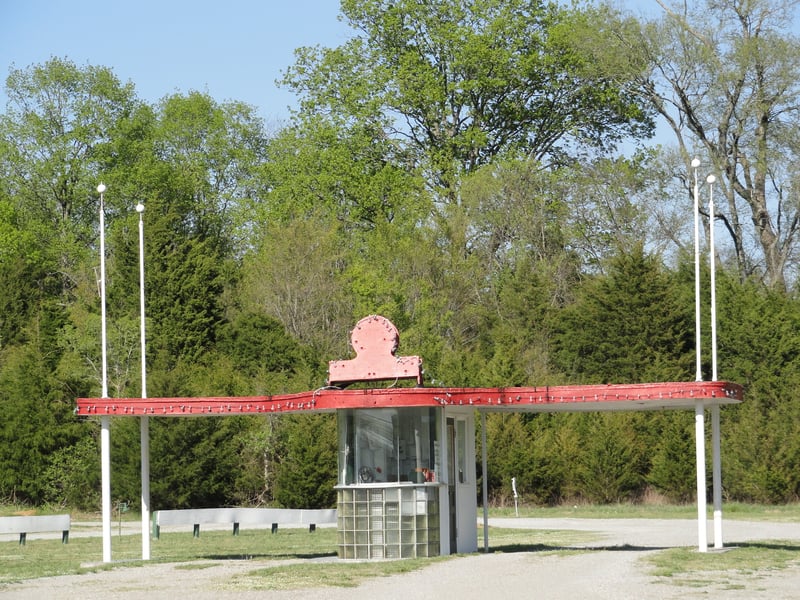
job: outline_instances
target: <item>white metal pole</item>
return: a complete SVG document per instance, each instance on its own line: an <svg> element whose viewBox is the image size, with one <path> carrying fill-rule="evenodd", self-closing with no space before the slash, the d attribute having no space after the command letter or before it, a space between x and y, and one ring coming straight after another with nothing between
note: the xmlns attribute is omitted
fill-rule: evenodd
<svg viewBox="0 0 800 600"><path fill-rule="evenodd" d="M103 562L111 562L111 515L110 464L110 416L102 416L101 421L101 487L102 515L102 542ZM96 189L100 195L99 219L100 235L100 285L101 307L101 345L102 367L101 382L102 390L100 395L104 398L108 398L107 367L107 356L105 266L105 244L104 193L107 187L101 182Z"/></svg>
<svg viewBox="0 0 800 600"><path fill-rule="evenodd" d="M723 547L722 530L722 501L720 427L720 407L716 405L711 408L712 420L712 469L714 524L714 546L719 549ZM710 264L711 322L712 381L718 381L717 342L716 313L715 255L714 231L715 227L715 210L713 198L713 185L717 178L713 174L706 177L709 185L709 230Z"/></svg>
<svg viewBox="0 0 800 600"><path fill-rule="evenodd" d="M101 416L101 487L102 509L102 542L103 562L108 563L112 561L111 544L111 516L110 467L110 416Z"/></svg>
<svg viewBox="0 0 800 600"><path fill-rule="evenodd" d="M696 446L697 482L698 550L701 552L707 552L707 519L706 512L707 508L706 499L707 490L706 483L705 438L704 407L702 400L697 400L695 404L695 424Z"/></svg>
<svg viewBox="0 0 800 600"><path fill-rule="evenodd" d="M721 468L720 427L720 409L719 405L715 405L711 408L712 424L712 467L713 489L714 541L714 546L717 550L723 548L722 521L722 491Z"/></svg>
<svg viewBox="0 0 800 600"><path fill-rule="evenodd" d="M711 302L711 334L712 338L711 342L712 358L712 381L717 381L718 377L717 370L717 348L716 325L716 304L715 281L715 251L714 238L715 212L713 198L713 184L716 180L715 175L710 175L706 178L709 185L709 226L710 280Z"/></svg>
<svg viewBox="0 0 800 600"><path fill-rule="evenodd" d="M140 422L141 469L141 521L142 543L142 560L150 560L150 463L149 440L149 419L148 415L142 415ZM139 215L139 262L140 296L141 382L141 398L147 398L146 374L146 346L145 323L144 244L144 229L143 218L144 206L140 201L136 206L136 210Z"/></svg>
<svg viewBox="0 0 800 600"><path fill-rule="evenodd" d="M700 268L699 227L699 200L698 179L697 170L700 165L700 159L694 158L691 163L694 173L694 184L693 188L694 206L694 238L695 280L695 314L696 336L696 381L702 381L701 352L701 317L700 294Z"/></svg>
<svg viewBox="0 0 800 600"><path fill-rule="evenodd" d="M486 412L481 410L481 431L482 453L482 491L483 513L483 522L484 552L488 553L489 549L489 536L488 513L488 488L487 453Z"/></svg>

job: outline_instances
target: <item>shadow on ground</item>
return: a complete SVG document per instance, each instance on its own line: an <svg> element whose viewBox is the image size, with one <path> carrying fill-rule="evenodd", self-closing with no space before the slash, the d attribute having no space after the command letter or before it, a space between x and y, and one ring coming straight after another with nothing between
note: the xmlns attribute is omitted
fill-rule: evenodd
<svg viewBox="0 0 800 600"><path fill-rule="evenodd" d="M650 546L638 546L626 544L611 546L582 546L574 545L566 546L542 544L529 544L521 543L519 544L504 544L490 547L490 553L513 553L536 552L540 553L551 552L588 552L611 551L640 552L662 550L667 549L667 547Z"/></svg>
<svg viewBox="0 0 800 600"><path fill-rule="evenodd" d="M285 553L281 554L271 553L257 553L243 554L239 553L217 554L210 554L199 556L204 560L242 560L263 559L286 560L309 560L327 558L334 558L338 554L334 551L332 552L304 553Z"/></svg>

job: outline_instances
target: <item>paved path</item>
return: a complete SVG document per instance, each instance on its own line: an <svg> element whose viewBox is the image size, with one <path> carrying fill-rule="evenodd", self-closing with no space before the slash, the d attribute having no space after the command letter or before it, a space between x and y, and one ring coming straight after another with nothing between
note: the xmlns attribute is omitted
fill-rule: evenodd
<svg viewBox="0 0 800 600"><path fill-rule="evenodd" d="M761 575L749 573L719 575L712 582L694 586L679 585L652 576L641 559L664 548L697 545L697 528L694 520L614 519L490 519L490 526L541 529L568 529L599 532L598 540L578 547L597 549L573 554L533 552L474 554L432 564L416 573L369 579L355 588L323 588L286 591L257 591L232 589L231 576L245 574L266 564L258 561L215 561L206 568L186 570L170 563L116 569L99 573L38 579L0 588L2 600L82 599L87 600L138 600L187 598L193 600L245 600L266 598L280 600L409 600L537 598L550 600L597 599L671 600L715 597L723 599L800 599L800 523L726 521L724 527L726 546L757 540L797 540L798 563L790 568Z"/></svg>

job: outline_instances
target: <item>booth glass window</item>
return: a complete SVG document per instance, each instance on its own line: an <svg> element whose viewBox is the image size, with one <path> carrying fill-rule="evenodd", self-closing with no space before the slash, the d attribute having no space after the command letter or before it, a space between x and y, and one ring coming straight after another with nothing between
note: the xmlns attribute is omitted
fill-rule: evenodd
<svg viewBox="0 0 800 600"><path fill-rule="evenodd" d="M406 482L421 483L437 481L437 475L440 471L437 433L439 429L437 422L442 411L435 408L354 409L338 411L339 451L339 485L355 485L388 482Z"/></svg>

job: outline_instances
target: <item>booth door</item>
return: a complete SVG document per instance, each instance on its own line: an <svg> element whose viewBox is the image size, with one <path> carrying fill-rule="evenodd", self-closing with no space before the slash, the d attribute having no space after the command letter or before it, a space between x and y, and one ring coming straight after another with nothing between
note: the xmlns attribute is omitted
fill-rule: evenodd
<svg viewBox="0 0 800 600"><path fill-rule="evenodd" d="M449 416L447 420L448 489L450 544L451 553L473 552L477 550L477 505L475 468L474 417L465 414Z"/></svg>

